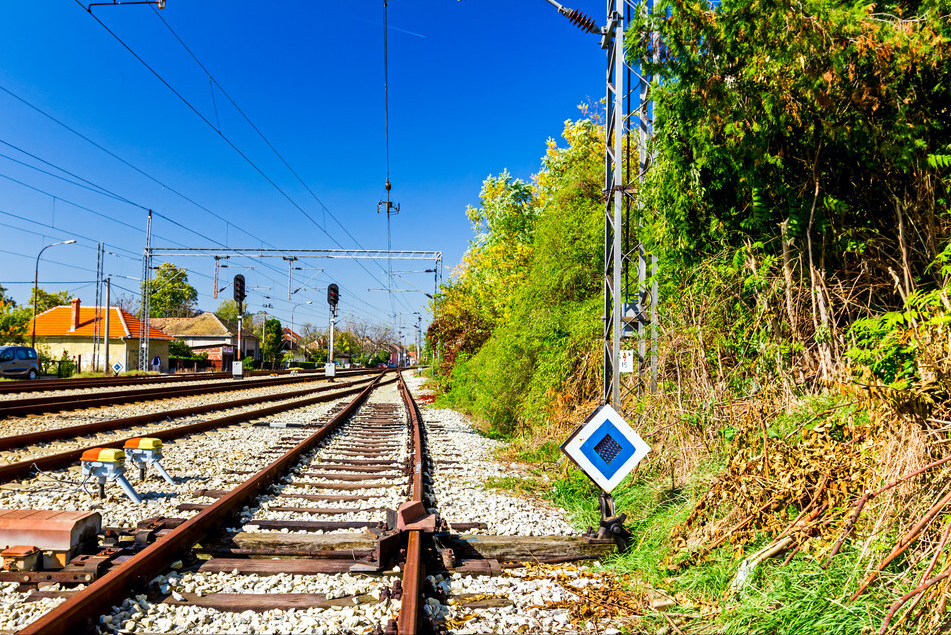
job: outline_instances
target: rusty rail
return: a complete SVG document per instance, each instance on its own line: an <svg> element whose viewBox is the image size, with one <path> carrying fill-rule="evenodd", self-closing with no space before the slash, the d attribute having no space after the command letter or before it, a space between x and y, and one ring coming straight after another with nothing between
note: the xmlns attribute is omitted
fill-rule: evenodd
<svg viewBox="0 0 951 635"><path fill-rule="evenodd" d="M82 591L18 632L21 635L71 635L85 626L93 626L100 615L129 595L129 591L165 571L172 562L181 557L222 523L288 471L297 461L358 408L380 382L382 375L376 378L343 410L328 423L284 455L260 471L233 491L146 548L130 560L112 570Z"/></svg>
<svg viewBox="0 0 951 635"><path fill-rule="evenodd" d="M425 564L423 558L423 532L419 530L407 530L407 548L402 580L403 593L397 623L398 635L416 635L419 627L420 608L422 601L422 588L425 577ZM422 422L419 410L400 372L399 377L399 386L404 404L408 412L412 428L413 450L412 501L423 503L423 473L425 457L422 433Z"/></svg>
<svg viewBox="0 0 951 635"><path fill-rule="evenodd" d="M177 375L147 376L133 376L111 377L39 379L0 383L0 394L65 390L159 383L168 383L207 380L223 380L231 377L231 373L217 372L193 373Z"/></svg>
<svg viewBox="0 0 951 635"><path fill-rule="evenodd" d="M69 378L46 379L0 382L0 394L66 390L119 386L126 386L156 383L167 383L214 380L231 380L233 373L220 371L158 375ZM245 376L265 376L291 374L290 370L258 370L245 372ZM323 369L296 371L300 374L312 374L323 375ZM338 371L338 375L350 371Z"/></svg>
<svg viewBox="0 0 951 635"><path fill-rule="evenodd" d="M126 428L171 419L266 402L297 398L305 395L332 390L354 385L360 381L347 383L331 384L286 393L253 397L232 401L215 403L129 417L119 418L79 425L45 430L19 435L0 437L0 452L43 442L75 438L89 434Z"/></svg>
<svg viewBox="0 0 951 635"><path fill-rule="evenodd" d="M147 436L164 440L171 440L206 430L238 423L249 419L271 415L287 410L327 401L359 392L363 389L358 387L346 391L307 398L289 403L281 404L243 413L216 418L159 431L150 431ZM79 460L84 451L97 447L108 448L122 448L125 442L133 436L67 451L0 466L0 483L27 476L36 469L47 470L63 468ZM378 381L379 377L373 381Z"/></svg>
<svg viewBox="0 0 951 635"><path fill-rule="evenodd" d="M308 375L286 376L256 380L252 382L224 382L219 385L209 385L161 388L140 388L103 393L70 395L66 396L57 395L0 401L0 418L12 416L69 411L93 407L115 405L146 401L237 391L278 385L308 382L323 379L323 375L312 374ZM365 375L368 370L360 372Z"/></svg>

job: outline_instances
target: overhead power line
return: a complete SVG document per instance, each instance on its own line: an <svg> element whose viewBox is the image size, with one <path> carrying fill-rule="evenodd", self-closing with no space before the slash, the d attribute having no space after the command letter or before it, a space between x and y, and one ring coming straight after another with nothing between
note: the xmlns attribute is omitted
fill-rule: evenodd
<svg viewBox="0 0 951 635"><path fill-rule="evenodd" d="M23 104L67 130L146 178L205 212L251 237L256 237L256 235L235 224L231 221L192 199L165 183L88 137L6 88L0 85L0 91L4 92Z"/></svg>
<svg viewBox="0 0 951 635"><path fill-rule="evenodd" d="M268 175L228 137L224 134L203 114L140 56L129 45L94 14L85 7L79 0L75 0L97 23L164 85L197 116L210 128L296 209L316 227L321 231L338 247L344 248L342 244L323 227ZM382 284L382 282L359 261L354 261L372 277Z"/></svg>
<svg viewBox="0 0 951 635"><path fill-rule="evenodd" d="M300 176L271 142L246 114L213 75L197 57L157 9L153 6L153 12L181 45L188 54L208 77L213 86L217 87L247 123L273 152L296 179L321 207L360 249L364 249L360 243L320 199ZM386 154L387 168L387 190L389 190L389 140L388 117L388 92L387 95L387 131L386 136L387 150ZM386 6L384 1L384 69L387 65L385 40L386 34ZM317 225L320 229L338 245L342 247L326 230ZM215 130L221 134L220 126ZM392 248L388 240L388 249ZM310 220L316 224L314 220L308 216ZM362 263L358 264L366 270ZM403 303L408 308L407 304Z"/></svg>
<svg viewBox="0 0 951 635"><path fill-rule="evenodd" d="M24 98L0 85L0 90L34 111L65 129L163 188L195 206L215 218L225 222L227 226L232 227L251 237L258 238L256 234L251 232L227 219L205 206L199 203L113 152L101 144L86 136ZM83 206L11 177L0 174L0 176L20 185L51 197L55 200L60 200L78 208L116 223L130 228L144 234L144 229ZM157 238L166 241L170 244L183 247L186 245L157 234L152 234ZM265 263L266 267L279 274L284 273L276 267ZM277 283L276 278L265 275L262 271L261 276L270 281ZM156 216L174 223L170 218L156 212ZM275 245L262 240L264 245L274 249ZM26 166L31 168L42 172L39 168L32 166Z"/></svg>

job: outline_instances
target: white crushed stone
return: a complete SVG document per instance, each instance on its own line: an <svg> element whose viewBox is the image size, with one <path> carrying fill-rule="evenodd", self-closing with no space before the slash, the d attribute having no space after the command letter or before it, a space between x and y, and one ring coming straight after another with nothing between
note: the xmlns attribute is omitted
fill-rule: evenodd
<svg viewBox="0 0 951 635"><path fill-rule="evenodd" d="M34 601L27 601L33 592L19 592L17 583L0 583L0 631L7 632L16 631L26 626L63 602L66 598L45 598ZM59 584L54 584L43 588L43 590L55 591L62 590ZM77 589L85 588L81 584Z"/></svg>
<svg viewBox="0 0 951 635"><path fill-rule="evenodd" d="M252 388L235 392L221 393L105 407L79 411L5 418L2 436L12 436L54 429L58 429L126 417L160 413L172 410L203 405L222 404L225 409L191 416L165 420L131 428L108 432L101 432L71 439L58 440L0 452L0 464L13 463L48 454L60 452L137 435L143 436L156 431L205 420L212 417L248 412L261 406L255 405L227 408L228 403L247 398L278 395L307 389L308 384L289 385ZM291 399L271 401L266 405L276 405ZM321 382L311 382L312 386L325 385Z"/></svg>
<svg viewBox="0 0 951 635"><path fill-rule="evenodd" d="M486 522L490 533L513 535L575 535L565 512L542 502L484 488L487 479L512 476L513 468L494 459L499 443L481 436L459 412L423 407L422 412L435 467L432 477L436 509L448 522ZM214 499L187 496L196 489L231 489L248 476L222 474L225 469L258 470L279 455L259 456L262 450L274 444L302 439L311 431L291 428L275 429L243 426L214 431L168 444L163 464L180 483L173 488L152 474L145 504L136 507L113 486L106 487L114 495L100 503L106 526L131 526L139 519L160 515L186 518L196 512L178 512L174 506L183 500L211 503ZM477 633L571 633L618 632L609 624L573 626L565 609L550 606L552 602L578 600L571 590L551 577L535 579L524 570L507 570L503 576L430 576L430 582L442 586L449 598L447 605L430 598L422 611L462 624L449 632L465 635ZM230 613L204 608L149 603L144 596L136 596L100 618L100 633L364 633L398 615L399 601L373 602L323 609ZM334 598L368 594L378 599L383 588L391 586L394 576L325 575L305 576L282 574L263 576L232 573L171 573L154 580L170 593L325 593ZM367 494L373 498L357 503L313 501L288 497L267 496L242 512L243 531L264 531L252 523L261 519L300 520L383 520L385 512L358 511L367 507L397 507L408 479L397 469L383 473L391 487L325 493ZM0 491L0 507L34 507L66 509L89 509L96 500L80 493L46 490L33 493ZM271 493L320 493L294 484L299 481L317 482L322 479L300 476L301 472L320 471L318 461L337 462L344 458L336 452L351 424L322 442L308 458L317 464L294 469ZM0 629L30 606L29 616L10 625L11 631L28 623L62 600L27 603L8 596L20 612L10 613L5 607L9 591L5 586L0 597ZM471 609L451 598L466 593L511 599L512 606ZM353 508L354 512L329 516L272 511L279 506ZM279 421L312 420L333 406L329 403L272 417ZM371 401L400 403L394 384L375 391ZM406 432L400 431L400 449L392 458L402 463L407 458ZM40 490L51 487L49 480L34 479L25 485ZM421 393L419 377L406 377L415 394ZM576 567L556 572L567 578L578 578ZM76 477L62 472L51 474L54 478ZM440 458L460 462L441 465ZM46 505L34 505L45 496ZM139 488L136 474L132 484Z"/></svg>
<svg viewBox="0 0 951 635"><path fill-rule="evenodd" d="M138 481L138 469L127 467L126 476L144 502L139 506L127 498L116 483L106 483L106 498L98 499L96 484L90 481L83 489L80 466L45 473L18 483L0 485L0 509L53 509L73 511L99 510L103 517L103 526L132 527L139 521L157 516L189 518L199 512L175 509L182 502L214 503L215 498L195 498L190 494L198 489L230 490L248 478L249 474L226 474L227 470L258 471L278 458L279 454L264 453L276 444L302 440L314 429L255 427L246 422L240 425L208 431L165 443L161 463L176 482L175 486L170 485L153 470L148 471L146 482ZM324 402L270 416L261 420L307 423L319 418L333 407L334 402Z"/></svg>
<svg viewBox="0 0 951 635"><path fill-rule="evenodd" d="M196 606L179 606L150 603L143 594L126 600L109 614L100 617L99 632L112 634L121 632L144 633L243 633L321 634L364 633L398 615L400 602L391 600L380 602L382 588L392 586L395 576L370 577L349 574L331 575L300 575L280 574L265 576L230 573L173 573L154 579L163 591L170 593L267 593L272 594L295 593L325 593L328 599L354 597L354 605L302 610L271 610L259 613L251 611L227 612ZM359 602L355 596L370 595L370 601Z"/></svg>
<svg viewBox="0 0 951 635"><path fill-rule="evenodd" d="M485 522L489 528L482 533L500 535L577 535L581 533L570 525L565 510L552 508L550 504L540 499L527 500L513 494L487 489L484 485L489 479L510 477L519 470L517 465L499 463L493 456L504 444L480 435L467 417L453 410L420 406L427 433L428 449L434 462L432 490L435 496L435 508L441 517L449 522ZM413 374L405 379L415 395L425 394L422 388L423 379ZM441 463L442 459L453 463Z"/></svg>
<svg viewBox="0 0 951 635"><path fill-rule="evenodd" d="M549 571L549 577L538 578L538 573L522 569L506 570L502 576L464 576L456 572L450 576L437 575L426 578L434 585L438 585L449 598L446 605L434 599L428 599L427 614L435 614L443 621L450 620L459 625L448 632L460 635L470 635L484 633L536 633L543 634L566 633L620 633L615 624L601 622L597 624L573 624L566 609L553 605L560 602L575 602L580 599L570 587L603 583L597 573L571 567ZM474 594L480 597L508 599L512 604L508 606L470 609L462 602L452 598L465 594ZM558 581L555 577L570 579L565 583Z"/></svg>

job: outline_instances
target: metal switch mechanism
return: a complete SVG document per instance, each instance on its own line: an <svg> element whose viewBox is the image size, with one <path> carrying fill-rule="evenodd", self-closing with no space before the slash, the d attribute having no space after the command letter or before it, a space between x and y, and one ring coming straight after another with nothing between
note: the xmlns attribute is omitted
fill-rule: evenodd
<svg viewBox="0 0 951 635"><path fill-rule="evenodd" d="M43 553L37 546L17 545L0 551L0 558L2 558L2 571L37 571L42 569L43 563Z"/></svg>
<svg viewBox="0 0 951 635"><path fill-rule="evenodd" d="M99 498L105 498L104 486L107 481L113 481L117 482L129 498L139 505L143 501L125 477L125 455L122 449L108 448L94 448L84 452L81 458L82 473L85 478L92 477L98 479L99 493Z"/></svg>
<svg viewBox="0 0 951 635"><path fill-rule="evenodd" d="M157 438L146 438L135 438L127 440L124 445L124 451L128 459L139 468L140 480L144 481L146 477L146 471L149 466L154 466L162 477L172 486L176 483L159 462L162 457L162 441Z"/></svg>

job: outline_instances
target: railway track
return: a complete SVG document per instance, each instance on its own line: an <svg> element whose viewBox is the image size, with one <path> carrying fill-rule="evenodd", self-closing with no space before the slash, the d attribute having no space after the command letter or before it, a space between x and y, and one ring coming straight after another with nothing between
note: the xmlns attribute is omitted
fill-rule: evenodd
<svg viewBox="0 0 951 635"><path fill-rule="evenodd" d="M214 479L215 487L192 490L192 502L176 502L177 516L146 519L122 528L101 528L96 543L59 571L0 571L0 582L16 581L23 589L52 584L87 584L81 591L55 587L31 593L29 603L62 602L18 632L24 633L129 632L347 632L396 634L445 631L449 609L446 595L461 577L499 575L521 562L600 557L613 550L613 545L582 536L531 538L521 536L465 535L465 531L485 532L488 526L476 518L447 523L439 518L433 469L450 470L460 462L430 456L423 417L401 377L397 394L393 378L379 376L350 389L345 403L337 393L334 409L301 428L242 428L257 435L274 435L245 467ZM478 607L487 601L480 594L458 593L456 606ZM480 504L472 500L468 513L478 517ZM219 435L224 422L208 427Z"/></svg>
<svg viewBox="0 0 951 635"><path fill-rule="evenodd" d="M0 395L33 392L62 391L89 388L106 388L110 387L203 381L233 379L231 372L214 371L212 372L182 373L155 375L127 375L111 377L91 377L60 379L49 379L0 381ZM244 372L244 377L251 377L296 374L314 374L323 376L323 369L293 370L281 369L277 370L253 370ZM337 370L337 374L349 372Z"/></svg>
<svg viewBox="0 0 951 635"><path fill-rule="evenodd" d="M0 418L44 413L61 412L111 405L170 399L174 398L219 393L233 392L253 387L264 387L316 381L324 379L323 374L310 374L260 378L250 382L223 380L220 384L210 385L206 383L196 386L177 386L154 388L141 388L94 393L86 393L66 395L52 395L4 400L0 402ZM376 371L351 371L339 374L341 378L372 373Z"/></svg>
<svg viewBox="0 0 951 635"><path fill-rule="evenodd" d="M363 387L369 380L355 379L349 382L339 382L313 388L264 396L256 396L224 403L215 403L72 426L43 430L31 433L0 438L0 450L11 450L59 440L76 439L92 434L130 429L170 419L174 422L164 429L148 429L136 434L92 442L65 451L36 454L22 460L0 464L0 483L23 477L35 471L61 469L78 461L84 452L95 447L122 448L129 439L145 435L167 441L242 422L346 396ZM173 420L213 412L256 406L267 401L281 401L277 405L246 409L240 412L178 425Z"/></svg>

